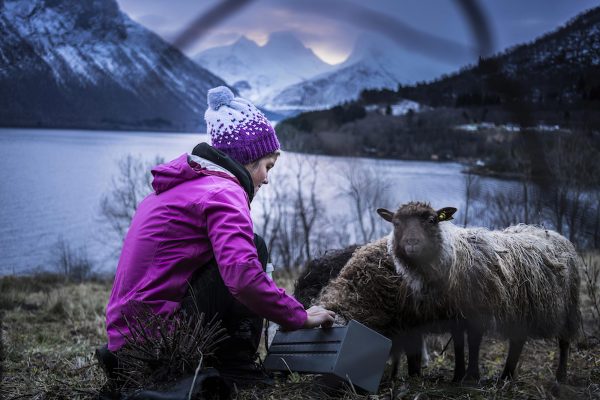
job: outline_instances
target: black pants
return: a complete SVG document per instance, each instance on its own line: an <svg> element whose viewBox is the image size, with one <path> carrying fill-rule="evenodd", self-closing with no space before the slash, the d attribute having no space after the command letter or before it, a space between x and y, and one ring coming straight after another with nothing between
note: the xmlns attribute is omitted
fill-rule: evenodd
<svg viewBox="0 0 600 400"><path fill-rule="evenodd" d="M200 312L205 314L205 321L209 321L214 317L222 322L222 326L226 329L229 338L220 344L216 354L217 360L223 363L253 361L259 345L263 323L263 318L252 312L233 297L224 283L214 259L209 264L202 266L193 276L187 293L182 302L181 309L189 315ZM255 234L254 239L260 261L264 271L268 260L268 251L265 243L261 236Z"/></svg>

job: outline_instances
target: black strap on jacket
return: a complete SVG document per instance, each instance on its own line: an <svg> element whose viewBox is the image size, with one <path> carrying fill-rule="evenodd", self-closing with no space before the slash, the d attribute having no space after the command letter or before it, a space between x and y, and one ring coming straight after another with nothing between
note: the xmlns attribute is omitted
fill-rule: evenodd
<svg viewBox="0 0 600 400"><path fill-rule="evenodd" d="M234 175L238 180L243 188L249 196L250 201L252 201L254 194L254 187L250 173L245 167L219 150L203 142L195 146L192 152L192 154L210 161L226 169Z"/></svg>

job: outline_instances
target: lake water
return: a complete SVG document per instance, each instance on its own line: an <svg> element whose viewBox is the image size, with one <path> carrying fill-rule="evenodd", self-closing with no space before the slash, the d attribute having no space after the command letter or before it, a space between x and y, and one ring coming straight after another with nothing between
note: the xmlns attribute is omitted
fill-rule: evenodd
<svg viewBox="0 0 600 400"><path fill-rule="evenodd" d="M118 161L129 154L142 157L149 161L159 156L169 160L189 151L198 143L208 139L207 135L192 134L58 130L0 129L0 274L26 273L37 268L51 269L53 257L52 250L60 236L74 248L84 247L100 271L111 272L115 267L115 260L109 257L114 251L105 244L106 233L99 226L98 220L100 199L111 187L111 180L118 172ZM349 207L340 195L341 187L340 171L348 169L367 170L389 184L388 195L396 206L408 200L428 201L435 207L454 206L460 210L464 204L465 184L461 164L367 159L321 156L309 156L304 169L318 169L316 188L319 197L329 216L349 212ZM271 175L272 183L294 170L308 157L285 151ZM492 190L512 190L517 184L485 177L479 184ZM257 195L268 196L268 185L263 192ZM455 217L460 220L460 211Z"/></svg>

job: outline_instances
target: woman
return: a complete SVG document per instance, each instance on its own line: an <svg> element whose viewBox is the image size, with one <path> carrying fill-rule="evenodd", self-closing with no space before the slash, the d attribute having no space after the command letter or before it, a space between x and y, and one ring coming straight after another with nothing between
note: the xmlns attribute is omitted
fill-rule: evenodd
<svg viewBox="0 0 600 400"><path fill-rule="evenodd" d="M219 314L230 337L229 342L218 355L223 360L249 360L254 354L258 344L263 316L289 330L332 325L334 313L318 307L305 310L300 303L277 287L262 270L267 259L265 250L260 261L250 213L250 202L262 185L268 183L268 174L277 162L280 146L274 130L263 114L248 101L237 97L225 86L208 90L208 109L204 115L213 146L203 143L195 147L192 155L185 154L168 163L157 166L152 170L154 191L140 203L125 239L106 313L108 348L113 353L121 348L128 333L125 317L133 313L137 305L142 304L158 314L169 315L193 299L200 309L209 316ZM259 247L265 246L263 241L257 240Z"/></svg>

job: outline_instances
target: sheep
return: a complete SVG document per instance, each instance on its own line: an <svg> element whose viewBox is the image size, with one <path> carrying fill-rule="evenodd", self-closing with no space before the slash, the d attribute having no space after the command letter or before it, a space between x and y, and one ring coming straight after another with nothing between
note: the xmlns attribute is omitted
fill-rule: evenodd
<svg viewBox="0 0 600 400"><path fill-rule="evenodd" d="M407 354L408 370L409 375L420 375L424 344L422 337L425 332L449 331L449 327L458 327L459 322L450 315L448 307L441 307L433 301L426 302L416 301L411 290L395 270L392 258L388 254L388 238L383 238L355 250L350 259L348 249L331 253L331 255L309 263L308 273L302 276L296 285L295 296L303 298L305 290L297 289L320 286L324 286L319 296L312 301L312 305L320 305L336 312L336 323L344 325L350 319L355 319L393 340L392 359L392 377L397 374L399 355L403 349ZM309 285L303 282L304 276L310 276L313 282L318 281L320 285L313 284ZM336 277L327 283L336 270L340 269L339 265L348 260ZM465 373L459 362L455 368L457 374Z"/></svg>
<svg viewBox="0 0 600 400"><path fill-rule="evenodd" d="M343 249L327 251L322 257L311 260L295 283L293 293L294 298L300 302L305 308L309 308L312 302L317 296L321 290L329 281L337 276L342 268L351 257L353 253L358 247L358 245L352 245ZM275 335L276 331L280 328L277 323L269 322L265 332L266 342L266 347L269 348Z"/></svg>
<svg viewBox="0 0 600 400"><path fill-rule="evenodd" d="M397 271L417 295L422 294L446 303L467 319L469 332L476 336L487 330L495 331L509 339L509 351L501 379L513 379L520 354L527 338L545 338L558 337L560 354L556 377L559 382L565 382L570 342L576 337L580 325L579 292L581 261L571 243L556 232L533 226L520 224L503 230L490 230L483 228L460 228L448 222L457 209L449 207L435 211L428 203L411 202L401 206L395 213L385 209L376 210L382 218L394 225L389 237L388 248ZM474 360L470 360L469 372L478 378L478 343L474 338Z"/></svg>
<svg viewBox="0 0 600 400"><path fill-rule="evenodd" d="M322 257L312 260L308 263L302 274L296 281L293 293L295 298L306 308L310 306L312 301L316 298L321 290L329 281L338 276L341 269L352 256L354 252L359 246L353 245L343 249L327 251Z"/></svg>

